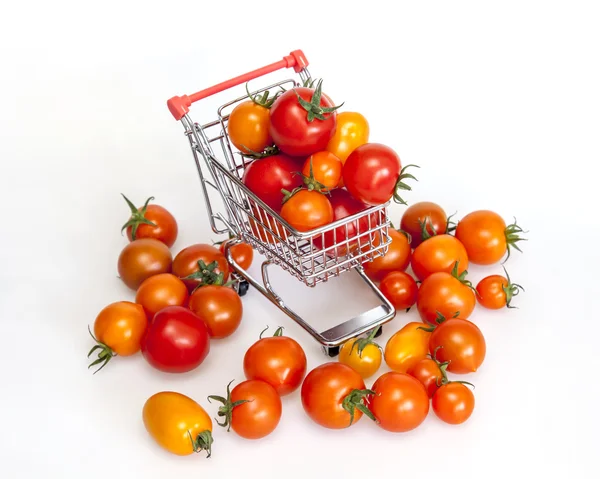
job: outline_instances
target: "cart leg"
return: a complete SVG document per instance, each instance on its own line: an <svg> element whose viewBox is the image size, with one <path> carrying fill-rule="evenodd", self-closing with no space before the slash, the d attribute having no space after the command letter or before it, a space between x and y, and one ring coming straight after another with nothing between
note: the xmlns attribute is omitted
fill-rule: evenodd
<svg viewBox="0 0 600 479"><path fill-rule="evenodd" d="M246 295L249 289L249 282L242 278L240 278L238 285L238 293L240 297L242 297Z"/></svg>
<svg viewBox="0 0 600 479"><path fill-rule="evenodd" d="M339 355L340 350L340 346L329 347L323 346L323 350L327 356L333 358Z"/></svg>

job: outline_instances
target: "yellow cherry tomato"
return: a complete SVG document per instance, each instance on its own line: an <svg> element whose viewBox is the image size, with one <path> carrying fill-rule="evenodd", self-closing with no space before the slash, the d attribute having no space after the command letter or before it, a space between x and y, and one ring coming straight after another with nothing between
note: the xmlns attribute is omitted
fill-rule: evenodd
<svg viewBox="0 0 600 479"><path fill-rule="evenodd" d="M344 111L337 114L336 121L336 130L329 142L326 149L332 153L344 163L352 151L359 146L369 142L369 133L370 131L368 121L361 113Z"/></svg>
<svg viewBox="0 0 600 479"><path fill-rule="evenodd" d="M207 457L210 457L213 440L212 435L212 420L205 410L195 401L189 397L177 392L163 391L155 394L148 399L143 408L143 421L146 429L151 436L161 447L174 454L183 456L202 451L207 451Z"/></svg>
<svg viewBox="0 0 600 479"><path fill-rule="evenodd" d="M427 328L427 325L421 322L410 322L394 334L388 341L385 348L384 357L386 363L393 371L406 373L408 369L420 360L426 358L429 352L429 340L432 333L418 328Z"/></svg>
<svg viewBox="0 0 600 479"><path fill-rule="evenodd" d="M339 357L339 361L355 370L364 379L368 378L375 374L380 367L382 359L381 347L373 340L376 333L379 328L377 328L366 338L354 338L345 342L340 349Z"/></svg>

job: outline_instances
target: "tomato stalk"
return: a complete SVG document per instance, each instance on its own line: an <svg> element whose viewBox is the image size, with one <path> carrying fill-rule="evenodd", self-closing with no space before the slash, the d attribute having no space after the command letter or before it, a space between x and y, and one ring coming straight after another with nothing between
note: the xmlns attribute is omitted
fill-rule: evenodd
<svg viewBox="0 0 600 479"><path fill-rule="evenodd" d="M370 333L368 337L364 338L359 338L353 343L349 354L351 354L354 348L357 347L358 357L362 358L363 351L368 345L372 345L376 346L379 350L383 352L382 347L376 342L374 340L375 337L380 328L380 325Z"/></svg>
<svg viewBox="0 0 600 479"><path fill-rule="evenodd" d="M220 397L222 396L212 395L208 396L208 401L211 402L211 399L222 403L223 405L219 407L218 413L217 413L219 417L223 417L225 418L222 423L218 419L214 419L220 427L227 427L227 431L229 432L231 427L232 412L234 408L240 405L250 401L245 399L232 402L231 399L231 395L230 386L234 381L233 379L227 386L226 391L227 393L226 398Z"/></svg>
<svg viewBox="0 0 600 479"><path fill-rule="evenodd" d="M468 275L468 271L464 270L462 273L458 274L458 271L459 261L455 261L453 268L451 273L453 277L457 279L463 284L467 286L473 290L476 294L478 294L476 290L471 281L467 280L466 277Z"/></svg>
<svg viewBox="0 0 600 479"><path fill-rule="evenodd" d="M327 118L324 114L330 114L341 107L343 103L334 107L324 107L320 106L322 94L322 78L317 83L317 85L309 102L300 97L300 95L294 90L300 104L307 112L307 120L310 124L316 118L320 120L326 120Z"/></svg>
<svg viewBox="0 0 600 479"><path fill-rule="evenodd" d="M507 246L507 256L504 262L505 262L509 259L511 252L511 248L514 248L520 252L522 251L517 244L520 241L527 241L527 239L520 236L520 233L528 233L519 226L517 224L516 218L514 218L514 222L506 227L505 231L505 235Z"/></svg>
<svg viewBox="0 0 600 479"><path fill-rule="evenodd" d="M254 103L267 109L270 109L275 101L284 90L282 87L282 91L278 91L273 97L269 97L269 90L264 91L262 97L258 94L254 95L251 94L248 88L248 83L246 83L245 86L248 97Z"/></svg>
<svg viewBox="0 0 600 479"><path fill-rule="evenodd" d="M377 419L364 403L365 398L370 395L376 395L375 391L368 389L359 390L354 388L344 399L342 405L343 409L347 411L350 415L350 421L349 426L351 426L354 420L355 410L357 409L360 411L372 420L378 423Z"/></svg>
<svg viewBox="0 0 600 479"><path fill-rule="evenodd" d="M215 273L215 269L218 268L218 263L216 260L208 265L202 260L198 260L198 270L180 279L185 280L200 280L199 284L194 289L192 293L202 286L210 285L223 286L229 286L234 283L231 281L224 283L224 272Z"/></svg>
<svg viewBox="0 0 600 479"><path fill-rule="evenodd" d="M329 194L331 190L315 179L314 175L313 166L313 160L311 155L309 163L309 176L305 176L300 172L296 172L293 174L301 175L303 179L304 184L309 191L316 191L320 193Z"/></svg>
<svg viewBox="0 0 600 479"><path fill-rule="evenodd" d="M281 327L278 327L273 335L273 337L275 337L282 336L283 330L284 328L280 326ZM260 339L262 339L262 335L269 329L269 326L268 326L260 333L259 338Z"/></svg>
<svg viewBox="0 0 600 479"><path fill-rule="evenodd" d="M136 240L136 233L138 228L140 224L145 224L156 227L157 225L151 221L144 217L149 203L155 197L149 197L146 201L143 207L139 210L125 195L121 193L130 208L131 212L131 216L129 220L122 226L121 232L131 226L132 230L131 231L132 240Z"/></svg>
<svg viewBox="0 0 600 479"><path fill-rule="evenodd" d="M521 285L511 282L510 277L505 267L503 267L506 277L508 284L502 287L506 297L506 304L507 308L517 308L514 306L510 306L510 302L514 296L518 295L519 291L520 290L524 292L524 288Z"/></svg>
<svg viewBox="0 0 600 479"><path fill-rule="evenodd" d="M422 242L430 238L439 234L435 229L432 222L431 218L428 214L424 221L418 220L421 230L421 236ZM447 217L446 225L443 234L449 234L455 230L457 225L451 219L456 213L456 212L451 215Z"/></svg>
<svg viewBox="0 0 600 479"><path fill-rule="evenodd" d="M416 329L421 329L430 333L434 331L436 327L440 325L442 323L447 319L441 312L437 311L436 312L435 325L431 325L432 324L428 322L429 325L431 326L427 328L423 327L419 327ZM459 317L460 313L461 312L457 311L453 314L452 319L455 319Z"/></svg>
<svg viewBox="0 0 600 479"><path fill-rule="evenodd" d="M401 204L405 205L409 204L404 200L403 200L398 191L399 190L404 190L409 191L413 189L403 181L406 179L412 179L418 181L416 177L409 173L405 173L406 169L412 166L415 167L420 168L419 166L410 164L402 168L394 189L394 193L393 197L395 202Z"/></svg>
<svg viewBox="0 0 600 479"><path fill-rule="evenodd" d="M89 333L94 340L97 344L92 347L87 356L89 358L95 351L99 351L97 359L88 365L88 369L101 363L101 366L92 374L95 374L103 368L109 362L112 357L117 356L110 347L104 343L98 340L91 331L90 327L88 326Z"/></svg>
<svg viewBox="0 0 600 479"><path fill-rule="evenodd" d="M207 430L200 432L194 440L189 430L188 429L188 435L189 435L193 450L196 454L206 449L207 453L207 458L211 457L211 447L214 440L211 431Z"/></svg>

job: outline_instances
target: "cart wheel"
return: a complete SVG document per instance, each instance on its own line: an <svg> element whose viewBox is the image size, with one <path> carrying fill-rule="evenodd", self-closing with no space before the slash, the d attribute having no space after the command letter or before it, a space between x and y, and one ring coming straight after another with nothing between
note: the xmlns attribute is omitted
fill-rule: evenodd
<svg viewBox="0 0 600 479"><path fill-rule="evenodd" d="M374 337L377 338L381 336L383 332L383 326L380 326L377 332Z"/></svg>
<svg viewBox="0 0 600 479"><path fill-rule="evenodd" d="M323 349L326 355L333 358L334 357L338 356L340 351L340 347L338 346L334 346L336 347L323 347Z"/></svg>
<svg viewBox="0 0 600 479"><path fill-rule="evenodd" d="M247 294L250 285L249 284L247 281L242 279L242 280L239 281L238 288L238 293L240 297L242 297Z"/></svg>

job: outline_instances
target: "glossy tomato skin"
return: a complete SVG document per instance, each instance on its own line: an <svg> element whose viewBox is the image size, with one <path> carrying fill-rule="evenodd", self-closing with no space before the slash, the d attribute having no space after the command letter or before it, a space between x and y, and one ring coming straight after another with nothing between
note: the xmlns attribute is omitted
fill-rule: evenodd
<svg viewBox="0 0 600 479"><path fill-rule="evenodd" d="M442 234L430 238L420 244L413 252L411 260L411 264L413 271L419 280L423 281L428 276L436 272L444 272L451 273L457 260L458 262L458 274L460 274L468 269L469 263L469 258L466 250L462 243L453 236L448 234Z"/></svg>
<svg viewBox="0 0 600 479"><path fill-rule="evenodd" d="M250 100L248 100L238 104L232 111L228 120L227 128L229 139L234 146L243 153L261 153L267 146L271 146L273 142L269 134L270 116L269 109Z"/></svg>
<svg viewBox="0 0 600 479"><path fill-rule="evenodd" d="M169 391L161 391L148 398L143 407L142 415L144 425L148 433L160 447L173 454L181 456L189 455L195 452L192 441L197 439L199 435L206 435L210 432L209 441L212 436L213 424L209 415L198 403L189 397L177 392ZM210 455L210 444L207 444L207 454Z"/></svg>
<svg viewBox="0 0 600 479"><path fill-rule="evenodd" d="M186 306L189 296L186 285L176 276L170 273L162 273L148 278L141 284L136 293L136 303L141 304L149 320L151 320L156 313L167 306Z"/></svg>
<svg viewBox="0 0 600 479"><path fill-rule="evenodd" d="M404 271L391 271L384 276L379 284L379 288L382 293L392 304L396 310L406 310L414 305L417 299L418 293L418 287L414 278Z"/></svg>
<svg viewBox="0 0 600 479"><path fill-rule="evenodd" d="M198 316L188 309L181 306L170 306L163 309L156 314L148 327L142 342L142 354L149 364L161 371L171 373L182 373L190 371L198 367L206 358L210 349L210 336L207 326Z"/></svg>
<svg viewBox="0 0 600 479"><path fill-rule="evenodd" d="M272 385L280 396L285 396L295 391L301 384L305 376L307 367L307 360L304 350L294 339L284 336L273 336L259 339L246 351L243 361L244 374L247 379L256 379L264 381Z"/></svg>
<svg viewBox="0 0 600 479"><path fill-rule="evenodd" d="M312 166L313 179L328 189L333 189L337 187L341 178L343 163L334 154L328 151L320 151L309 156L305 161L302 170L302 174L309 179L311 176L311 162Z"/></svg>
<svg viewBox="0 0 600 479"><path fill-rule="evenodd" d="M297 230L301 232L311 231L316 228L327 225L333 221L333 209L327 197L323 194L319 192L302 189L291 196L284 204L281 210L281 217Z"/></svg>
<svg viewBox="0 0 600 479"><path fill-rule="evenodd" d="M301 398L303 407L308 416L316 423L326 428L333 429L344 429L351 425L351 414L343 408L343 400L354 390L365 390L365 385L361 375L347 365L337 362L329 362L316 367L308 373L302 385L301 392ZM360 410L355 409L352 425L359 421L363 414Z"/></svg>
<svg viewBox="0 0 600 479"><path fill-rule="evenodd" d="M442 386L437 390L432 399L432 408L437 417L447 423L455 425L464 423L471 416L475 406L475 399L473 393L468 387L461 383L455 382L451 382Z"/></svg>
<svg viewBox="0 0 600 479"><path fill-rule="evenodd" d="M386 363L393 371L405 373L412 365L428 356L431 333L422 329L425 325L419 322L409 322L398 331L392 335L386 344L384 352L384 359Z"/></svg>
<svg viewBox="0 0 600 479"><path fill-rule="evenodd" d="M411 235L411 245L414 249L423 242L421 222L425 224L426 230L430 236L447 233L447 217L446 213L442 207L434 202L423 201L409 205L403 214L401 219L400 228Z"/></svg>
<svg viewBox="0 0 600 479"><path fill-rule="evenodd" d="M478 210L468 214L459 221L455 233L456 237L464 246L472 263L480 265L487 265L494 264L500 261L507 251L507 244L505 232L506 224L501 216L492 211L486 210Z"/></svg>
<svg viewBox="0 0 600 479"><path fill-rule="evenodd" d="M389 229L388 233L391 238L391 242L388 246L388 249L384 256L378 256L369 262L365 262L364 267L366 275L374 281L380 281L389 273L393 271L404 271L410 263L411 257L411 248L407 236L400 232L394 229ZM374 241L375 247L380 244L377 236Z"/></svg>
<svg viewBox="0 0 600 479"><path fill-rule="evenodd" d="M368 398L368 407L378 421L378 425L385 430L396 433L408 432L418 427L427 417L429 410L429 398L423 385L415 378L407 374L392 371L385 373L376 380L371 389L376 393Z"/></svg>
<svg viewBox="0 0 600 479"><path fill-rule="evenodd" d="M366 143L356 148L347 158L343 168L343 179L345 187L358 200L368 205L380 205L391 199L395 191L397 182L401 172L401 161L398 155L390 147L377 143Z"/></svg>
<svg viewBox="0 0 600 479"><path fill-rule="evenodd" d="M420 381L425 388L429 398L431 398L442 383L443 375L436 361L430 358L424 358L413 365L407 372L410 375Z"/></svg>
<svg viewBox="0 0 600 479"><path fill-rule="evenodd" d="M370 129L368 121L361 113L345 111L337 113L337 124L335 133L329 141L326 149L331 152L344 163L351 152L359 146L363 145L369 141Z"/></svg>
<svg viewBox="0 0 600 479"><path fill-rule="evenodd" d="M256 380L247 380L237 385L231 392L231 399L232 403L243 400L248 401L233 408L231 419L231 426L236 433L240 436L247 439L260 439L272 433L276 428L280 421L282 413L282 405L280 397L272 386L264 381Z"/></svg>
<svg viewBox="0 0 600 479"><path fill-rule="evenodd" d="M148 322L142 306L129 301L119 301L110 304L103 308L97 316L94 323L94 335L97 340L107 345L115 353L120 356L130 356L140 351L142 339L147 327Z"/></svg>
<svg viewBox="0 0 600 479"><path fill-rule="evenodd" d="M303 185L302 176L296 173L301 171L302 163L286 155L278 154L252 161L246 168L241 181L259 198L272 209L277 213L281 210L284 197L282 190L293 191L294 189Z"/></svg>
<svg viewBox="0 0 600 479"><path fill-rule="evenodd" d="M122 281L132 290L137 290L143 281L152 276L158 274L171 272L172 264L172 255L168 247L162 242L158 240L150 238L142 238L129 243L124 247L119 256L117 265L118 273Z"/></svg>
<svg viewBox="0 0 600 479"><path fill-rule="evenodd" d="M325 121L316 118L309 122L307 110L303 108L298 99L297 95L306 101L310 102L314 92L313 88L297 87L284 93L277 98L270 109L270 134L280 151L293 157L306 157L318 151L325 150L336 129L336 112L327 113ZM321 107L331 108L335 106L326 95L322 95L320 102Z"/></svg>
<svg viewBox="0 0 600 479"><path fill-rule="evenodd" d="M476 298L479 303L486 308L491 309L500 309L507 306L507 296L504 288L507 288L509 284L508 279L500 275L491 275L484 278L477 284L476 289L478 293Z"/></svg>
<svg viewBox="0 0 600 479"><path fill-rule="evenodd" d="M148 221L152 222L156 226L142 223L138 225L135 235L135 239L150 238L163 242L168 248L172 247L176 240L178 235L178 225L176 220L172 214L165 208L159 205L152 204L147 206L144 216ZM134 227L130 226L126 229L127 236L130 242L134 241L132 231Z"/></svg>
<svg viewBox="0 0 600 479"><path fill-rule="evenodd" d="M355 344L358 338L354 338L345 342L340 349L338 360L343 364L347 365L359 373L363 379L371 378L380 368L382 361L382 352L376 344L369 344L365 346L363 350L359 353L358 348Z"/></svg>
<svg viewBox="0 0 600 479"><path fill-rule="evenodd" d="M242 269L247 270L251 265L253 261L253 255L254 251L252 246L249 244L244 242L240 242L230 247L231 252L234 260ZM220 245L219 249L224 256L227 244L234 241L230 239L225 241Z"/></svg>
<svg viewBox="0 0 600 479"><path fill-rule="evenodd" d="M438 272L430 275L423 281L418 291L417 298L417 308L422 321L431 324L435 324L439 313L446 318L452 318L458 313L459 317L466 319L471 316L476 304L475 294L472 289L450 274L445 272Z"/></svg>
<svg viewBox="0 0 600 479"><path fill-rule="evenodd" d="M457 374L466 374L476 372L480 367L485 359L486 351L486 344L484 336L478 327L470 321L465 319L456 318L444 320L432 333L429 345L431 355L439 347L436 354L437 358L440 362L449 362L447 371Z"/></svg>
<svg viewBox="0 0 600 479"><path fill-rule="evenodd" d="M207 285L201 287L194 291L189 300L189 309L197 315L205 323L212 338L221 339L229 336L235 332L239 326L241 322L243 314L243 306L241 298L232 288L219 285Z"/></svg>
<svg viewBox="0 0 600 479"><path fill-rule="evenodd" d="M223 271L224 275L223 281L226 282L229 276L230 270L229 265L224 255L218 249L211 245L207 244L199 243L187 247L181 250L175 257L173 261L172 272L186 284L189 292L191 292L199 285L201 281L197 279L182 279L198 271L198 261L202 260L208 267L212 262L217 261L218 266L214 272L218 274Z"/></svg>

